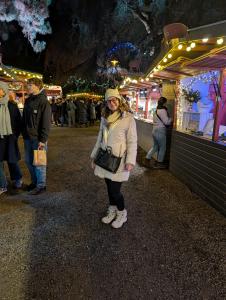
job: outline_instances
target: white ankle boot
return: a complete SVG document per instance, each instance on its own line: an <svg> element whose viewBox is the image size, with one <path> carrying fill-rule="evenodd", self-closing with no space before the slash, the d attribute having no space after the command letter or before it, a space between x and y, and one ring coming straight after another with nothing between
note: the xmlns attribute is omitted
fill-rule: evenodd
<svg viewBox="0 0 226 300"><path fill-rule="evenodd" d="M101 219L101 221L105 224L109 224L116 218L117 208L116 206L111 206L113 205L109 206L107 212L106 216Z"/></svg>
<svg viewBox="0 0 226 300"><path fill-rule="evenodd" d="M123 224L127 221L127 210L125 209L122 211L118 211L117 209L117 214L116 219L112 222L111 226L116 229L119 228L121 228Z"/></svg>

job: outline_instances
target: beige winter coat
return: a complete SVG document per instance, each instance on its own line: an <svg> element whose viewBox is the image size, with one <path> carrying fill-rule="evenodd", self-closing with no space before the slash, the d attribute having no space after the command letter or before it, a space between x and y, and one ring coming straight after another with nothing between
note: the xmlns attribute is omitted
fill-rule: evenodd
<svg viewBox="0 0 226 300"><path fill-rule="evenodd" d="M137 137L136 124L133 115L130 113L124 113L122 117L111 127L110 126L107 142L103 141L103 131L105 126L105 119L102 118L99 132L98 136L97 141L91 154L91 159L94 159L98 151L99 147L106 150L106 146L112 147L112 153L116 156L122 157L121 163L118 170L116 174L114 174L96 165L94 171L95 175L101 178L107 178L113 181L121 182L129 179L130 172L125 170L125 164L129 163L130 164L135 165L136 161L137 149Z"/></svg>

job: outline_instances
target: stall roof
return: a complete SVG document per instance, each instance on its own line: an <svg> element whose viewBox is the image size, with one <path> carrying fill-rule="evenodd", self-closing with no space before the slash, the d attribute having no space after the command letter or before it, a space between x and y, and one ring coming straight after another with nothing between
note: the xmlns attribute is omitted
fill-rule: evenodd
<svg viewBox="0 0 226 300"><path fill-rule="evenodd" d="M70 93L66 95L66 98L75 97L91 98L96 99L100 99L104 97L101 95L91 93L87 93L83 92L85 93Z"/></svg>
<svg viewBox="0 0 226 300"><path fill-rule="evenodd" d="M21 69L16 68L11 66L7 66L3 64L1 64L0 67L0 78L1 80L10 81L22 81L22 82L26 81L30 78L36 77L37 78L42 79L42 74L29 71Z"/></svg>
<svg viewBox="0 0 226 300"><path fill-rule="evenodd" d="M146 75L148 77L156 77L176 80L184 78L184 77L193 76L209 70L218 70L226 67L226 20L216 23L188 30L188 39L178 39L172 40L171 47L166 48L166 44L163 44L162 49L159 55L152 64Z"/></svg>

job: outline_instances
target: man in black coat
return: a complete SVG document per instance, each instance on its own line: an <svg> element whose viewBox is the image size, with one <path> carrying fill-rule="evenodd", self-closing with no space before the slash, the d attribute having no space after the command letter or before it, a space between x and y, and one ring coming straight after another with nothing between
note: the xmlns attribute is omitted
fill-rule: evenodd
<svg viewBox="0 0 226 300"><path fill-rule="evenodd" d="M22 174L18 162L20 159L20 154L18 146L18 138L21 132L21 115L19 110L17 106L14 102L9 101L9 96L8 85L4 82L0 82L0 194L7 192L7 182L6 177L4 171L4 167L3 162L6 161L8 165L10 176L15 188L22 188Z"/></svg>
<svg viewBox="0 0 226 300"><path fill-rule="evenodd" d="M25 103L23 113L23 134L25 149L25 161L29 170L31 177L31 183L28 188L31 191L30 194L35 195L42 193L46 190L46 166L33 166L34 154L34 150L47 150L47 144L51 123L51 108L43 89L43 84L42 80L35 78L30 78L28 81L28 92L29 96Z"/></svg>

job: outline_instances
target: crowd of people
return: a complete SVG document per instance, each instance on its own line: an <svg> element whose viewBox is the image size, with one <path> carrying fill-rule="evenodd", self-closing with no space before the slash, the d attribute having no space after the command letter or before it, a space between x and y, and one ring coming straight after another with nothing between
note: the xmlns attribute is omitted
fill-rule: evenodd
<svg viewBox="0 0 226 300"><path fill-rule="evenodd" d="M65 126L72 127L85 127L94 125L96 120L100 121L101 117L101 112L102 102L100 101L95 102L94 100L89 100L80 98L76 99L76 98L72 99L58 98L53 97L50 101L51 105L52 117L52 124L56 126L61 126L61 127Z"/></svg>

